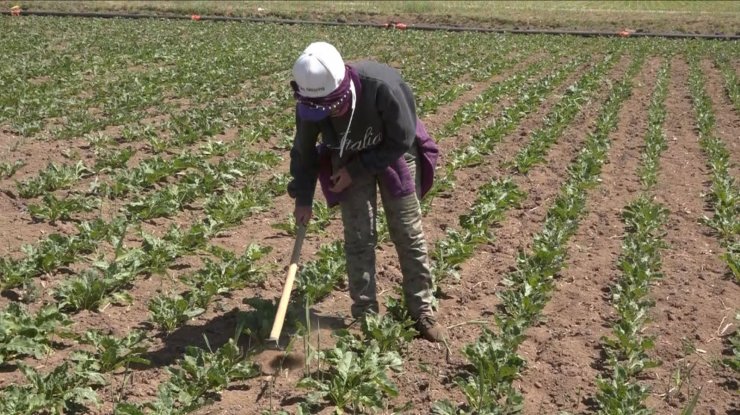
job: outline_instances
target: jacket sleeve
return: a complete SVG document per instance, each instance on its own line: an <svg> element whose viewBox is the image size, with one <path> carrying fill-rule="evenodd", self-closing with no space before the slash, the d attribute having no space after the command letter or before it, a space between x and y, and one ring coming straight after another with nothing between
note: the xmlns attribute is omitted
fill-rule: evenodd
<svg viewBox="0 0 740 415"><path fill-rule="evenodd" d="M355 178L368 173L376 174L381 172L391 164L397 160L410 149L415 140L416 116L413 94L407 85L402 82L396 85L389 85L384 83L379 86L376 101L377 109L383 123L383 140L375 147L361 152L358 158L355 158L346 165L351 177Z"/></svg>
<svg viewBox="0 0 740 415"><path fill-rule="evenodd" d="M290 152L290 173L292 177L292 181L288 184L288 192L291 197L296 199L296 204L300 206L311 206L316 186L319 169L318 153L316 148L316 144L319 132L319 124L304 121L299 118L296 113L296 132L293 146Z"/></svg>

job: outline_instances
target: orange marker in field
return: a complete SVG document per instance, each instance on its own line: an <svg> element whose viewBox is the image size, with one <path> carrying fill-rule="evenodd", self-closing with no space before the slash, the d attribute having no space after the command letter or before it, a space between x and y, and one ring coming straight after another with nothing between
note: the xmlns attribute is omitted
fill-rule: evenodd
<svg viewBox="0 0 740 415"><path fill-rule="evenodd" d="M199 21L201 18L201 16L199 15L194 14L192 15L191 16L191 20L195 21Z"/></svg>

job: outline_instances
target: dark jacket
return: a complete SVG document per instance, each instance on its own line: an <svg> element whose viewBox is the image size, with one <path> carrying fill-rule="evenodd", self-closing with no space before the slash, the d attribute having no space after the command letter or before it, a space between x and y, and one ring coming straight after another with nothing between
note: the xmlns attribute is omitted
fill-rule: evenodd
<svg viewBox="0 0 740 415"><path fill-rule="evenodd" d="M391 177L395 173L399 178L403 177L403 171L399 170L403 156L416 142L417 132L417 120L413 94L396 70L386 65L375 62L363 61L351 66L357 71L361 84L361 93L357 100L354 117L344 147L343 155L338 164L345 166L353 179L368 174ZM296 117L296 133L291 155L290 171L293 179L289 185L289 194L296 199L298 205L306 206L311 205L321 165L317 143L318 137L321 133L323 146L331 151L339 152L341 139L349 121L349 114L343 117L328 118L319 122L309 122ZM400 180L399 184L402 188L399 194L410 194L414 188ZM436 145L434 156L436 162Z"/></svg>

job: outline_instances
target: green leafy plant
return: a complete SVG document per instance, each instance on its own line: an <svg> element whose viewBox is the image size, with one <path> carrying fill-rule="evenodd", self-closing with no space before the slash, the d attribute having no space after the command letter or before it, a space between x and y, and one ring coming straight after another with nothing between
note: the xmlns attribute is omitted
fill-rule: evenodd
<svg viewBox="0 0 740 415"><path fill-rule="evenodd" d="M147 353L147 337L145 333L140 331L133 331L121 338L103 334L100 330L88 330L79 339L80 343L93 346L95 350L92 356L99 366L99 371L103 373L111 372L123 367L128 367L132 364L148 365L150 361L142 357Z"/></svg>
<svg viewBox="0 0 740 415"><path fill-rule="evenodd" d="M608 135L616 126L616 114L631 92L631 79L643 63L643 59L635 59L628 69L624 80L613 86L600 114L594 131L588 135L587 141L578 156L568 169L568 179L547 214L543 230L534 237L531 254L519 253L516 269L508 274L504 281L510 288L500 293L502 311L495 316L499 333L484 329L477 343L468 346L462 351L475 367L467 376L456 382L466 396L468 407L472 413L515 413L521 410L522 400L521 394L514 388L513 381L524 366L524 360L515 353L523 340L524 329L537 322L553 288L553 277L564 266L567 240L575 233L579 219L585 209L586 190L595 184L609 144ZM453 414L459 412L451 402L444 401L434 407L438 414Z"/></svg>
<svg viewBox="0 0 740 415"><path fill-rule="evenodd" d="M6 179L12 177L21 167L25 166L25 162L20 160L16 160L16 161L12 163L8 162L0 162L0 179Z"/></svg>
<svg viewBox="0 0 740 415"><path fill-rule="evenodd" d="M131 301L130 295L124 292L120 292L121 288L129 284L143 270L142 257L142 251L138 249L125 250L122 246L122 237L118 242L114 259L110 262L102 261L96 261L91 268L84 270L81 275L64 281L54 290L54 296L59 302L60 308L67 311L77 311L85 309L95 310L108 301L122 302L127 303Z"/></svg>
<svg viewBox="0 0 740 415"><path fill-rule="evenodd" d="M0 413L32 415L43 413L62 415L90 404L97 404L99 399L93 388L105 384L102 375L90 367L78 365L73 367L69 362L64 362L47 374L43 374L27 365L21 364L20 369L28 383L22 386L12 385L4 389L0 394Z"/></svg>
<svg viewBox="0 0 740 415"><path fill-rule="evenodd" d="M373 341L362 343L346 331L339 334L336 347L319 352L319 359L327 364L330 369L319 375L306 377L299 381L298 386L313 389L309 396L309 402L316 402L325 399L336 405L336 414L343 414L345 409L355 412L360 411L366 411L383 407L386 396L398 396L398 391L396 387L387 376L387 370L400 370L402 363L400 356L395 351L383 353L377 343Z"/></svg>
<svg viewBox="0 0 740 415"><path fill-rule="evenodd" d="M399 321L389 315L381 316L377 314L369 314L362 319L361 326L365 339L371 339L376 342L381 353L393 351L398 352L420 333L414 329L414 323L409 317Z"/></svg>
<svg viewBox="0 0 740 415"><path fill-rule="evenodd" d="M715 118L711 98L707 95L697 53L695 50L688 55L690 64L689 85L696 115L696 123L702 149L709 159L708 164L712 171L712 182L709 202L714 211L712 218L704 217L703 222L715 230L719 236L721 245L728 251L721 256L727 263L738 282L740 282L740 274L735 272L738 262L737 250L733 248L740 242L740 189L735 180L729 172L730 160L730 155L724 143L715 135Z"/></svg>
<svg viewBox="0 0 740 415"><path fill-rule="evenodd" d="M59 166L51 162L44 171L40 172L38 176L23 182L17 184L18 192L21 197L26 198L33 198L52 191L68 188L82 178L93 174L92 170L87 167L81 161L74 165L70 165L64 164Z"/></svg>
<svg viewBox="0 0 740 415"><path fill-rule="evenodd" d="M42 204L29 204L28 209L32 217L36 220L46 220L52 223L58 220L71 220L72 214L80 212L89 212L100 206L100 199L89 197L69 196L60 200L52 193L46 193L42 199Z"/></svg>
<svg viewBox="0 0 740 415"><path fill-rule="evenodd" d="M151 314L151 320L162 329L168 333L173 331L187 321L205 312L204 308L195 306L195 300L189 296L185 297L180 295L159 295L152 298L148 304L148 308Z"/></svg>
<svg viewBox="0 0 740 415"><path fill-rule="evenodd" d="M16 303L10 303L6 309L0 313L0 365L25 356L32 356L38 359L51 352L53 344L53 336L65 327L71 324L70 319L55 306L46 306L42 308L34 315L29 314L22 306Z"/></svg>
<svg viewBox="0 0 740 415"><path fill-rule="evenodd" d="M317 254L317 259L303 264L295 281L296 298L312 304L316 303L334 290L336 284L344 278L345 274L345 262L343 245L341 241L337 241L330 244L326 244L321 246Z"/></svg>
<svg viewBox="0 0 740 415"><path fill-rule="evenodd" d="M210 402L215 394L228 386L231 382L248 379L257 376L259 372L256 366L243 358L237 346L237 337L231 339L217 350L213 351L192 347L186 348L185 356L175 366L167 368L170 375L169 380L159 386L156 400L143 404L120 404L116 406L115 413L120 415L161 414L183 414L188 413Z"/></svg>
<svg viewBox="0 0 740 415"><path fill-rule="evenodd" d="M97 158L93 169L98 173L105 172L117 169L125 168L127 163L136 152L133 148L129 147L121 149L100 150L96 151L96 156Z"/></svg>

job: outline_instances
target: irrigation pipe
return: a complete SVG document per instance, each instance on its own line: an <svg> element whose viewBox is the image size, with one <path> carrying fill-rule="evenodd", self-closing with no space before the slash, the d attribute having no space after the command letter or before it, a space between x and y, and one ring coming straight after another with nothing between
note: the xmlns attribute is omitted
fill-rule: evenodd
<svg viewBox="0 0 740 415"><path fill-rule="evenodd" d="M354 22L339 22L247 17L211 16L164 14L132 14L116 12L72 12L24 10L15 16L87 17L92 18L152 19L192 20L203 21L238 22L297 25L314 25L360 27L369 27L391 29L433 31L466 32L528 34L570 35L588 37L627 37L631 38L646 37L655 37L677 39L698 39L735 41L740 39L740 35L706 34L670 33L636 32L621 31L617 32L607 31L588 31L521 29L503 29L422 24L406 24L393 22L385 24ZM1 11L0 15L11 15L12 11Z"/></svg>

